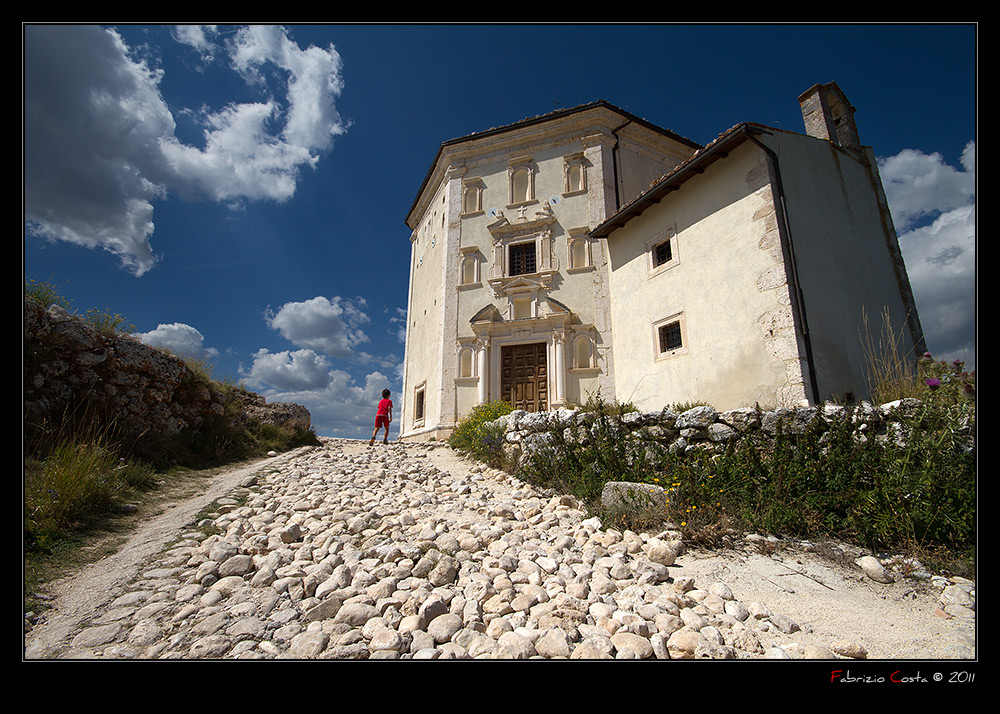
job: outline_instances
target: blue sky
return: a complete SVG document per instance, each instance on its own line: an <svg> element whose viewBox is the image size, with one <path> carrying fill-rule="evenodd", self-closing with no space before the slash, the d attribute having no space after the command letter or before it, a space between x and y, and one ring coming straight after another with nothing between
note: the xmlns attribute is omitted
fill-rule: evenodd
<svg viewBox="0 0 1000 714"><path fill-rule="evenodd" d="M319 435L368 436L380 390L388 386L398 403L408 282L409 234L404 219L441 141L601 98L703 145L742 120L802 132L797 96L814 84L835 80L855 107L861 140L876 151L930 350L936 355L975 364L975 149L977 109L977 26L964 25L558 25L24 26L24 278L54 284L81 313L93 307L124 315L143 341L209 361L215 378L238 381L272 401L292 401L308 406Z"/></svg>

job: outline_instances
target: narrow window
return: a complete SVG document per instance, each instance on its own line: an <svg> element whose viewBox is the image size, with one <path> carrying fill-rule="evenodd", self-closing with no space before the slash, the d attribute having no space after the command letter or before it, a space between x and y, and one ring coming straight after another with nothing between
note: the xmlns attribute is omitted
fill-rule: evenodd
<svg viewBox="0 0 1000 714"><path fill-rule="evenodd" d="M534 172L531 156L523 156L511 160L508 170L509 192L509 204L513 206L535 201L534 188Z"/></svg>
<svg viewBox="0 0 1000 714"><path fill-rule="evenodd" d="M584 187L583 178L584 174L582 165L579 163L572 163L567 170L567 192L574 192L582 190Z"/></svg>
<svg viewBox="0 0 1000 714"><path fill-rule="evenodd" d="M477 283L478 279L477 273L478 261L476 257L471 255L469 255L462 259L462 284L469 285Z"/></svg>
<svg viewBox="0 0 1000 714"><path fill-rule="evenodd" d="M512 178L512 193L513 203L521 203L530 200L530 169L523 167L514 171Z"/></svg>
<svg viewBox="0 0 1000 714"><path fill-rule="evenodd" d="M415 420L420 422L424 417L424 389L422 387L417 389L415 396Z"/></svg>
<svg viewBox="0 0 1000 714"><path fill-rule="evenodd" d="M477 185L469 184L464 186L463 205L463 214L472 214L481 211L481 188Z"/></svg>
<svg viewBox="0 0 1000 714"><path fill-rule="evenodd" d="M587 184L584 154L579 152L565 157L563 166L564 176L564 195L570 195L583 192L587 189Z"/></svg>
<svg viewBox="0 0 1000 714"><path fill-rule="evenodd" d="M593 353L591 339L585 335L581 335L576 338L574 345L574 367L580 369L584 369L592 367L592 357Z"/></svg>
<svg viewBox="0 0 1000 714"><path fill-rule="evenodd" d="M470 348L464 348L461 353L460 366L460 375L458 376L465 378L473 376L473 350Z"/></svg>
<svg viewBox="0 0 1000 714"><path fill-rule="evenodd" d="M587 253L587 246L586 241L582 240L576 240L572 243L570 255L571 255L570 267L577 268L587 267L589 263Z"/></svg>

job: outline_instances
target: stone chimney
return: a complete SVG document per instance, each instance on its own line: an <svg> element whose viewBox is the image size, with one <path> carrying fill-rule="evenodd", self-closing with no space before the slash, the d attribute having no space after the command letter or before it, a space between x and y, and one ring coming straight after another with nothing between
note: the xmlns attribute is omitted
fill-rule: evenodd
<svg viewBox="0 0 1000 714"><path fill-rule="evenodd" d="M807 135L826 140L838 146L856 153L862 153L862 148L854 116L855 109L834 81L826 84L816 84L800 96L799 101Z"/></svg>

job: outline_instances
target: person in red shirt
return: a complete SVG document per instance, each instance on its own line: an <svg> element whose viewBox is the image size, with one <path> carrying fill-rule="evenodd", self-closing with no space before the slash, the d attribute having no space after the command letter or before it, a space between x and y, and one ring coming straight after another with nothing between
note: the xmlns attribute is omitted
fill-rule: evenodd
<svg viewBox="0 0 1000 714"><path fill-rule="evenodd" d="M389 398L391 390L385 389L382 392L382 398L378 404L374 430L370 440L369 445L373 445L380 428L384 427L385 433L383 443L388 443L389 425L392 420L392 413L393 403Z"/></svg>

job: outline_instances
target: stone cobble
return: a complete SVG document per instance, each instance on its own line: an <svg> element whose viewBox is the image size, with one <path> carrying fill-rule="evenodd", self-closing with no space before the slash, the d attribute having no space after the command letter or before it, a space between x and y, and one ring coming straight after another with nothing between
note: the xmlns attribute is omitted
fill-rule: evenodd
<svg viewBox="0 0 1000 714"><path fill-rule="evenodd" d="M56 657L95 659L623 659L864 658L864 648L853 642L799 645L792 638L808 628L758 602L740 602L724 581L701 583L670 571L684 551L679 532L643 534L605 529L571 497L541 493L508 474L459 459L441 444L378 444L325 438L322 445L259 471L218 502L210 517L188 525L171 544L141 568L141 574L68 638ZM448 471L435 466L435 449L449 452ZM777 633L786 637L781 648L770 642Z"/></svg>

